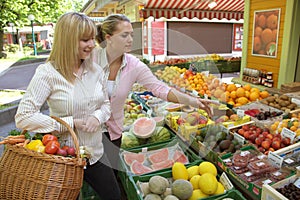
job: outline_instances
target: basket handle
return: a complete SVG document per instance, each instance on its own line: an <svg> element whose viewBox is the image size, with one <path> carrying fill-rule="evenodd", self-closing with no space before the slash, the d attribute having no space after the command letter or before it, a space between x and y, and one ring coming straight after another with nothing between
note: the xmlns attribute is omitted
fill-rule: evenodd
<svg viewBox="0 0 300 200"><path fill-rule="evenodd" d="M76 158L81 162L82 158L81 160L80 155L79 142L75 132L74 131L70 126L69 124L68 124L63 120L55 116L51 116L51 118L55 119L58 122L66 127L71 134L72 138L74 142L76 154ZM24 130L20 133L23 135L28 131L26 130Z"/></svg>

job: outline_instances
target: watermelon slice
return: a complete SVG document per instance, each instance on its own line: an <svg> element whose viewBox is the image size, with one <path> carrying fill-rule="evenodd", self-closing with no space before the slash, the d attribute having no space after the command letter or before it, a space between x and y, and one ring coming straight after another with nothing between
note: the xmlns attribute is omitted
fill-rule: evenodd
<svg viewBox="0 0 300 200"><path fill-rule="evenodd" d="M145 161L145 155L141 153L139 153L127 152L123 154L124 159L125 163L129 166L134 162L132 161L136 161L142 163Z"/></svg>
<svg viewBox="0 0 300 200"><path fill-rule="evenodd" d="M153 170L158 170L167 168L172 167L172 166L174 163L174 161L169 159L158 163L156 163L152 164L151 167Z"/></svg>
<svg viewBox="0 0 300 200"><path fill-rule="evenodd" d="M145 117L141 117L136 120L133 125L133 129L132 131L135 136L139 138L147 138L152 137L150 136L154 133L156 126L156 121L152 118Z"/></svg>
<svg viewBox="0 0 300 200"><path fill-rule="evenodd" d="M176 150L173 157L174 162L180 162L184 164L185 164L189 163L188 158L182 151Z"/></svg>
<svg viewBox="0 0 300 200"><path fill-rule="evenodd" d="M164 148L155 152L149 156L148 157L149 160L152 164L161 162L167 160L168 160L169 155L169 151L168 148Z"/></svg>
<svg viewBox="0 0 300 200"><path fill-rule="evenodd" d="M131 172L132 172L137 175L139 175L147 173L154 171L150 168L135 160L134 160L130 166L130 168Z"/></svg>
<svg viewBox="0 0 300 200"><path fill-rule="evenodd" d="M181 110L184 105L182 104L172 104L168 105L165 109L170 112L177 111Z"/></svg>

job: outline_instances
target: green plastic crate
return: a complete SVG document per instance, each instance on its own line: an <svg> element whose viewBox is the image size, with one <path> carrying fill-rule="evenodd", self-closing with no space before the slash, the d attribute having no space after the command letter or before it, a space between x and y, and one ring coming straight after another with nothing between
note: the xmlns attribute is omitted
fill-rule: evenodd
<svg viewBox="0 0 300 200"><path fill-rule="evenodd" d="M148 174L140 176L133 176L129 177L129 182L127 190L128 192L128 199L133 200L143 200L143 195L140 190L137 184L138 181L143 182L148 182L151 177L157 175L159 175L169 179L170 178L172 178L172 173L171 169L168 169L168 170L160 172L153 174ZM218 198L222 199L221 197L225 198L226 197L230 195L231 196L240 196L243 198L238 198L234 200L244 200L244 199L241 194L239 194L235 192L230 192L233 191L231 190L236 191L234 188L232 189L227 191L223 194L218 195L214 195L206 198L201 198L204 200L209 200ZM203 161L199 160L195 162L194 161L193 165L198 165ZM218 176L218 180L220 178L219 174ZM188 166L193 166L191 165L190 165Z"/></svg>
<svg viewBox="0 0 300 200"><path fill-rule="evenodd" d="M196 163L200 163L198 162L203 160L197 155L183 142L179 139L175 138L173 141L166 143L154 145L151 145L147 147L142 148L137 148L129 150L128 151L136 153L141 152L146 148L148 149L148 151L160 149L167 147L171 147L177 144L178 143L179 145L185 153L189 160L189 164L186 164L187 167L194 165ZM130 182L129 177L134 176L138 176L127 170L129 168L126 164L122 156L122 152L120 152L120 169L118 173L119 177L128 197L130 195L129 188ZM161 172L170 170L170 168L165 168L167 169L163 169L156 171L148 173L147 172L148 175L155 174ZM147 175L145 174L144 174L140 176Z"/></svg>
<svg viewBox="0 0 300 200"><path fill-rule="evenodd" d="M216 196L212 196L204 199L207 200L222 200L226 198L230 198L236 200L247 200L238 190L234 189L228 191L224 194L223 194Z"/></svg>

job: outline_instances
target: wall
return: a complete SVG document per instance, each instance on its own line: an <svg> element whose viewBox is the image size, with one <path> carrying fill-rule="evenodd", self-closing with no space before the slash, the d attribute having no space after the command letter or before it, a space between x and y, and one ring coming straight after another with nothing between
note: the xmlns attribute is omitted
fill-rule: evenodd
<svg viewBox="0 0 300 200"><path fill-rule="evenodd" d="M286 0L263 0L265 1L257 0L250 0L248 7L249 10L245 10L245 12L248 12L248 19L244 21L244 24L247 23L248 30L247 33L243 32L247 40L244 42L243 51L243 55L246 55L246 59L242 64L242 68L246 67L261 70L265 70L273 73L274 87L278 87L278 80L280 68L281 55L282 51L283 38L285 21L286 7ZM278 30L279 30L278 34L277 43L277 55L275 58L271 57L267 57L252 55L252 47L253 29L254 29L253 25L255 16L253 12L263 10L278 9L276 8L280 8L280 20ZM245 44L247 48L244 48ZM244 7L247 9L247 6Z"/></svg>

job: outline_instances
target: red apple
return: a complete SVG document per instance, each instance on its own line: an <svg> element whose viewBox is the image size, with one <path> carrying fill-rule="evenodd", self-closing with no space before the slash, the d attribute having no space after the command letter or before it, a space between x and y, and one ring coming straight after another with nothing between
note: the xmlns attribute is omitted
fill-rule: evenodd
<svg viewBox="0 0 300 200"><path fill-rule="evenodd" d="M243 136L245 131L244 129L240 129L239 128L238 133Z"/></svg>
<svg viewBox="0 0 300 200"><path fill-rule="evenodd" d="M263 140L263 138L262 137L258 137L255 139L255 143L260 146Z"/></svg>
<svg viewBox="0 0 300 200"><path fill-rule="evenodd" d="M266 140L264 140L261 144L262 147L266 150L268 150L269 149L271 144L270 141Z"/></svg>
<svg viewBox="0 0 300 200"><path fill-rule="evenodd" d="M258 127L257 126L256 131L259 135L260 134L262 133L262 129Z"/></svg>
<svg viewBox="0 0 300 200"><path fill-rule="evenodd" d="M281 146L280 141L276 140L274 141L273 139L272 145L271 145L274 150L276 150L280 149L280 144Z"/></svg>
<svg viewBox="0 0 300 200"><path fill-rule="evenodd" d="M259 147L258 150L263 153L265 152L265 149L263 147Z"/></svg>
<svg viewBox="0 0 300 200"><path fill-rule="evenodd" d="M243 125L242 128L243 129L246 131L250 130L249 129L249 125Z"/></svg>
<svg viewBox="0 0 300 200"><path fill-rule="evenodd" d="M266 137L272 140L273 140L274 136L273 135L269 133Z"/></svg>
<svg viewBox="0 0 300 200"><path fill-rule="evenodd" d="M267 136L269 133L270 132L263 131L262 134L264 137L268 137Z"/></svg>
<svg viewBox="0 0 300 200"><path fill-rule="evenodd" d="M249 140L254 143L257 137L256 133L252 133L249 137Z"/></svg>
<svg viewBox="0 0 300 200"><path fill-rule="evenodd" d="M250 135L250 132L249 131L245 131L244 133L244 137L245 139L249 139Z"/></svg>
<svg viewBox="0 0 300 200"><path fill-rule="evenodd" d="M282 139L282 143L287 146L290 145L291 140L290 139L290 138L285 137L283 138Z"/></svg>

